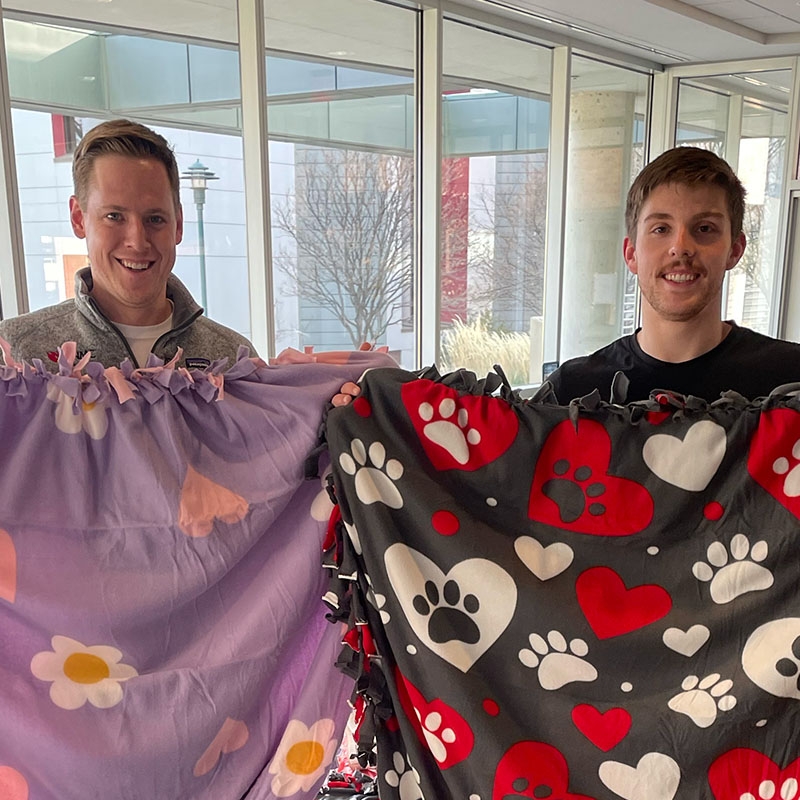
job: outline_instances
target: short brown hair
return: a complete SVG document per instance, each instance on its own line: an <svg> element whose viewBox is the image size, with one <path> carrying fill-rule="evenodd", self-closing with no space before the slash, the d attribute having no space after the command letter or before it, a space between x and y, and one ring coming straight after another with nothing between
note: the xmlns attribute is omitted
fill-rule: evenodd
<svg viewBox="0 0 800 800"><path fill-rule="evenodd" d="M726 196L733 240L742 232L746 190L728 163L711 151L696 147L675 147L663 153L645 167L635 179L628 193L625 217L628 237L635 243L638 220L643 206L650 193L659 186L672 183L690 186L701 184L713 184L723 189Z"/></svg>
<svg viewBox="0 0 800 800"><path fill-rule="evenodd" d="M84 206L92 174L95 159L104 155L119 155L136 158L152 158L162 163L166 170L176 210L180 208L180 187L178 169L174 154L166 139L154 131L140 124L124 119L117 119L102 123L89 131L82 137L74 153L72 169L75 194L80 204Z"/></svg>

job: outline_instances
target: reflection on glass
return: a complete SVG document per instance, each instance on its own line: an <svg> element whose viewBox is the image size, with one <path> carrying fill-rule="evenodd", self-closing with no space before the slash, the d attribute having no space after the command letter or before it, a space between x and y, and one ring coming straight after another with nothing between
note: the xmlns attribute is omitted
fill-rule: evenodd
<svg viewBox="0 0 800 800"><path fill-rule="evenodd" d="M570 105L569 149L563 280L561 361L596 350L635 328L637 295L635 281L626 268L622 255L625 200L630 184L642 165L649 79L647 75L574 56Z"/></svg>
<svg viewBox="0 0 800 800"><path fill-rule="evenodd" d="M541 380L543 290L550 100L551 53L548 49L449 21L444 26L443 161L442 165L441 364L443 371L464 367L483 375L498 363L514 385L537 383Z"/></svg>
<svg viewBox="0 0 800 800"><path fill-rule="evenodd" d="M733 164L747 192L743 227L748 243L741 261L729 274L723 297L723 316L760 332L769 333L772 310L771 306L777 262L778 231L780 215L780 201L783 185L791 72L786 69L748 74L718 75L680 82L676 142L710 148Z"/></svg>
<svg viewBox="0 0 800 800"><path fill-rule="evenodd" d="M728 96L718 91L707 89L681 81L679 87L676 140L676 145L689 145L710 150L721 157L725 156L725 144L728 127L730 101Z"/></svg>
<svg viewBox="0 0 800 800"><path fill-rule="evenodd" d="M290 4L267 1L265 11L269 121L271 202L277 348L313 346L316 350L351 349L366 341L387 346L394 357L405 366L414 366L413 291L413 72L416 30L416 13L370 0L344 0L334 6L321 0L303 0ZM366 38L358 33L368 24L370 35Z"/></svg>
<svg viewBox="0 0 800 800"><path fill-rule="evenodd" d="M729 275L725 317L766 334L769 330L770 310L776 266L780 213L780 201L783 183L786 144L787 112L746 102L743 106L742 135L739 146L738 174L747 191L743 228L748 242L743 257Z"/></svg>

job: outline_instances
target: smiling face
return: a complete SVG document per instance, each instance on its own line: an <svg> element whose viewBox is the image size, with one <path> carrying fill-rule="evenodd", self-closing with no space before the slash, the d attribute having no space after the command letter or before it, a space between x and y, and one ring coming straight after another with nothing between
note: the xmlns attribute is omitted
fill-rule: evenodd
<svg viewBox="0 0 800 800"><path fill-rule="evenodd" d="M182 211L175 207L165 166L156 159L104 154L95 160L86 196L82 202L74 195L70 200L70 218L75 235L87 240L93 282L92 295L106 316L114 322L133 325L153 325L164 321L170 314L170 305L166 298L166 283L175 261L176 246L182 239Z"/></svg>
<svg viewBox="0 0 800 800"><path fill-rule="evenodd" d="M624 244L624 256L628 267L638 278L643 297L643 325L655 316L662 320L682 322L701 319L716 324L720 321L721 290L725 273L736 265L744 251L746 241L743 233L732 239L730 218L724 189L712 184L689 185L678 183L661 184L651 191L642 207L636 227L636 241L626 238Z"/></svg>

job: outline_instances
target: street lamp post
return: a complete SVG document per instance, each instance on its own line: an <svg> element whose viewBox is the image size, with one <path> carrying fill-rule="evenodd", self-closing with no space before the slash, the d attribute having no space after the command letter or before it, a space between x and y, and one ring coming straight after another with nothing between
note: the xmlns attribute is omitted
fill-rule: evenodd
<svg viewBox="0 0 800 800"><path fill-rule="evenodd" d="M216 175L197 159L186 171L181 174L181 178L189 180L193 191L193 197L197 212L198 236L198 247L200 262L201 302L203 307L207 312L207 294L203 208L205 201L208 181L219 179Z"/></svg>

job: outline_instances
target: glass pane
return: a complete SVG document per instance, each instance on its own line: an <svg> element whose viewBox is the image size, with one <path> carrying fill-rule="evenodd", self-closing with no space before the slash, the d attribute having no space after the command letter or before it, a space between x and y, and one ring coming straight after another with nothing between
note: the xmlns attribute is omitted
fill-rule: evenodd
<svg viewBox="0 0 800 800"><path fill-rule="evenodd" d="M741 261L727 276L723 297L723 316L760 332L769 333L772 310L772 296L777 263L778 234L788 126L788 105L791 87L791 70L776 70L754 73L709 76L680 81L677 138L678 143L710 148L733 164L747 191L743 229L749 241Z"/></svg>
<svg viewBox="0 0 800 800"><path fill-rule="evenodd" d="M74 237L69 221L68 200L72 193L71 162L74 149L83 134L105 118L122 115L148 123L173 145L181 173L198 161L214 174L202 199L185 184L181 190L184 218L184 240L178 248L174 271L214 319L250 337L250 329L241 136L235 135L239 114L238 55L236 51L133 35L121 35L6 19L4 28L10 57L9 79L12 102L33 102L47 110L12 109L29 297L32 311L72 297L74 271L87 264L85 242ZM71 105L87 109L82 115L68 110ZM151 125L153 119L162 119L171 127ZM193 130L194 125L220 130L215 132ZM203 303L203 274L207 288ZM209 62L220 68L210 71ZM228 109L219 100L229 100Z"/></svg>
<svg viewBox="0 0 800 800"><path fill-rule="evenodd" d="M561 336L561 361L591 352L634 330L636 322L636 285L623 260L622 246L625 235L624 214L627 190L643 164L644 133L646 129L649 77L644 74L574 56L572 62L572 88L571 92Z"/></svg>
<svg viewBox="0 0 800 800"><path fill-rule="evenodd" d="M441 368L448 371L462 366L484 376L495 364L501 364L512 384L522 385L541 381L544 265L550 104L551 50L447 20L443 32L444 93L443 106L441 337Z"/></svg>
<svg viewBox="0 0 800 800"><path fill-rule="evenodd" d="M725 144L728 127L730 101L728 96L717 91L710 90L681 81L679 85L679 99L677 117L676 145L689 145L711 150L721 157L725 155Z"/></svg>
<svg viewBox="0 0 800 800"><path fill-rule="evenodd" d="M133 30L154 32L171 36L184 36L221 42L236 43L238 39L237 32L237 11L236 0L215 0L211 3L199 3L192 0L169 0L165 2L154 0L71 0L67 3L62 0L3 0L3 7L6 14L17 10L27 14L62 19L68 18L75 27L115 26Z"/></svg>
<svg viewBox="0 0 800 800"><path fill-rule="evenodd" d="M729 275L725 317L758 331L768 333L774 280L775 276L788 123L788 115L785 110L764 107L745 102L743 106L742 135L739 146L738 173L747 191L743 228L748 242L743 257Z"/></svg>
<svg viewBox="0 0 800 800"><path fill-rule="evenodd" d="M267 2L266 21L269 128L276 140L269 142L277 348L313 346L317 350L351 349L366 341L386 346L402 365L412 368L415 358L412 297L414 164L413 157L413 71L417 13L368 0L350 0L334 4L320 0L302 0L296 3ZM291 58L276 51L291 51Z"/></svg>

